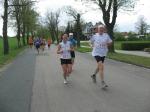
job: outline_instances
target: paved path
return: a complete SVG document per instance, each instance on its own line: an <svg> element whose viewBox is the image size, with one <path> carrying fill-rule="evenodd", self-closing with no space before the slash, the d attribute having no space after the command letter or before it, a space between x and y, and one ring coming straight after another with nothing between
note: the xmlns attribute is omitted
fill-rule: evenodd
<svg viewBox="0 0 150 112"><path fill-rule="evenodd" d="M114 50L119 53L128 54L140 56L146 57L150 57L150 53L142 51L133 51L119 50Z"/></svg>
<svg viewBox="0 0 150 112"><path fill-rule="evenodd" d="M35 71L35 67L36 55L31 52L26 50L25 52L17 57L8 67L3 69L3 71L0 71L0 112L29 112L30 110L31 103L32 89L33 82Z"/></svg>
<svg viewBox="0 0 150 112"><path fill-rule="evenodd" d="M59 58L56 54L56 47L52 46L51 50L47 50L44 54L36 55L36 53L31 50L26 51L23 56L19 56L6 71L3 71L0 81L0 112L149 112L150 110L150 73L150 69L146 69L144 68L107 59L105 65L105 76L109 86L108 90L104 91L100 89L100 83L99 79L97 84L93 84L90 77L95 67L95 60L88 54L76 53L76 61L73 72L71 77L70 84L66 85L63 84L63 80L62 73L60 65ZM15 69L19 67L19 70ZM33 86L31 85L33 80Z"/></svg>

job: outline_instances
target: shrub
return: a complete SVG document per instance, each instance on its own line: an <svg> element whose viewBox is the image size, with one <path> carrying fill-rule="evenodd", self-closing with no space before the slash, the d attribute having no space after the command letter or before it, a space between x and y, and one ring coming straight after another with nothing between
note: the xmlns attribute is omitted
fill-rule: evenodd
<svg viewBox="0 0 150 112"><path fill-rule="evenodd" d="M144 48L149 48L150 46L150 42L123 42L121 45L122 50L144 50Z"/></svg>
<svg viewBox="0 0 150 112"><path fill-rule="evenodd" d="M115 32L117 33L114 34L115 40L116 41L126 41L127 40L122 33Z"/></svg>

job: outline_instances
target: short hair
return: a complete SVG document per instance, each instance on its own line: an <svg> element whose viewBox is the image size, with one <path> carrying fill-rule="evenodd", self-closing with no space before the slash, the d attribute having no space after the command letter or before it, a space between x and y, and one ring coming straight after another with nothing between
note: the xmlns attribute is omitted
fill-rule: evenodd
<svg viewBox="0 0 150 112"><path fill-rule="evenodd" d="M98 28L105 28L105 26L103 25L98 25Z"/></svg>
<svg viewBox="0 0 150 112"><path fill-rule="evenodd" d="M73 35L73 33L69 33L69 36Z"/></svg>

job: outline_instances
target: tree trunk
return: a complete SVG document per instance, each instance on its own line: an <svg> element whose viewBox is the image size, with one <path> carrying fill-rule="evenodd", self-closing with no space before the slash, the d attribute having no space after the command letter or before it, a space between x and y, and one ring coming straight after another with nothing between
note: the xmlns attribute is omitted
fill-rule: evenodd
<svg viewBox="0 0 150 112"><path fill-rule="evenodd" d="M26 33L27 37L26 40L27 44L29 44L28 39L29 41L29 29L27 27L27 32Z"/></svg>
<svg viewBox="0 0 150 112"><path fill-rule="evenodd" d="M17 28L17 36L18 44L18 48L22 47L21 46L20 35L21 30L20 29L20 25L18 21L17 25L18 23Z"/></svg>
<svg viewBox="0 0 150 112"><path fill-rule="evenodd" d="M7 34L7 29L8 15L8 0L5 0L4 3L4 10L3 23L3 45L4 51L4 55L9 54L9 46Z"/></svg>
<svg viewBox="0 0 150 112"><path fill-rule="evenodd" d="M24 47L26 45L25 40L25 26L23 22L23 29L22 36L22 40Z"/></svg>
<svg viewBox="0 0 150 112"><path fill-rule="evenodd" d="M76 29L77 37L77 47L80 47L80 31L81 33L80 28L81 30L80 26L81 28L80 23L80 14L77 14Z"/></svg>
<svg viewBox="0 0 150 112"><path fill-rule="evenodd" d="M56 36L57 44L59 44L59 39L58 35L59 31L58 30L58 26L56 29Z"/></svg>
<svg viewBox="0 0 150 112"><path fill-rule="evenodd" d="M111 46L109 48L110 53L111 52L115 52L114 47L114 35L113 28L105 26L107 27L108 34L112 40L113 41Z"/></svg>

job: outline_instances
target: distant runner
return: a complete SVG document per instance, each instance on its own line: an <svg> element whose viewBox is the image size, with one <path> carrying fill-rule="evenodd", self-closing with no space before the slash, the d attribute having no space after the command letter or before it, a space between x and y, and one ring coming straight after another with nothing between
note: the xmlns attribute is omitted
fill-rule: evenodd
<svg viewBox="0 0 150 112"><path fill-rule="evenodd" d="M75 50L77 42L74 38L73 35L73 33L69 33L69 39L68 39L73 47L73 50L71 52L72 66L73 66L75 59Z"/></svg>
<svg viewBox="0 0 150 112"><path fill-rule="evenodd" d="M33 38L31 37L30 36L28 41L29 45L31 49L33 45Z"/></svg>
<svg viewBox="0 0 150 112"><path fill-rule="evenodd" d="M52 43L51 39L49 39L47 40L48 48L49 50Z"/></svg>
<svg viewBox="0 0 150 112"><path fill-rule="evenodd" d="M39 55L39 51L41 43L41 42L40 38L37 38L34 42L34 44Z"/></svg>

